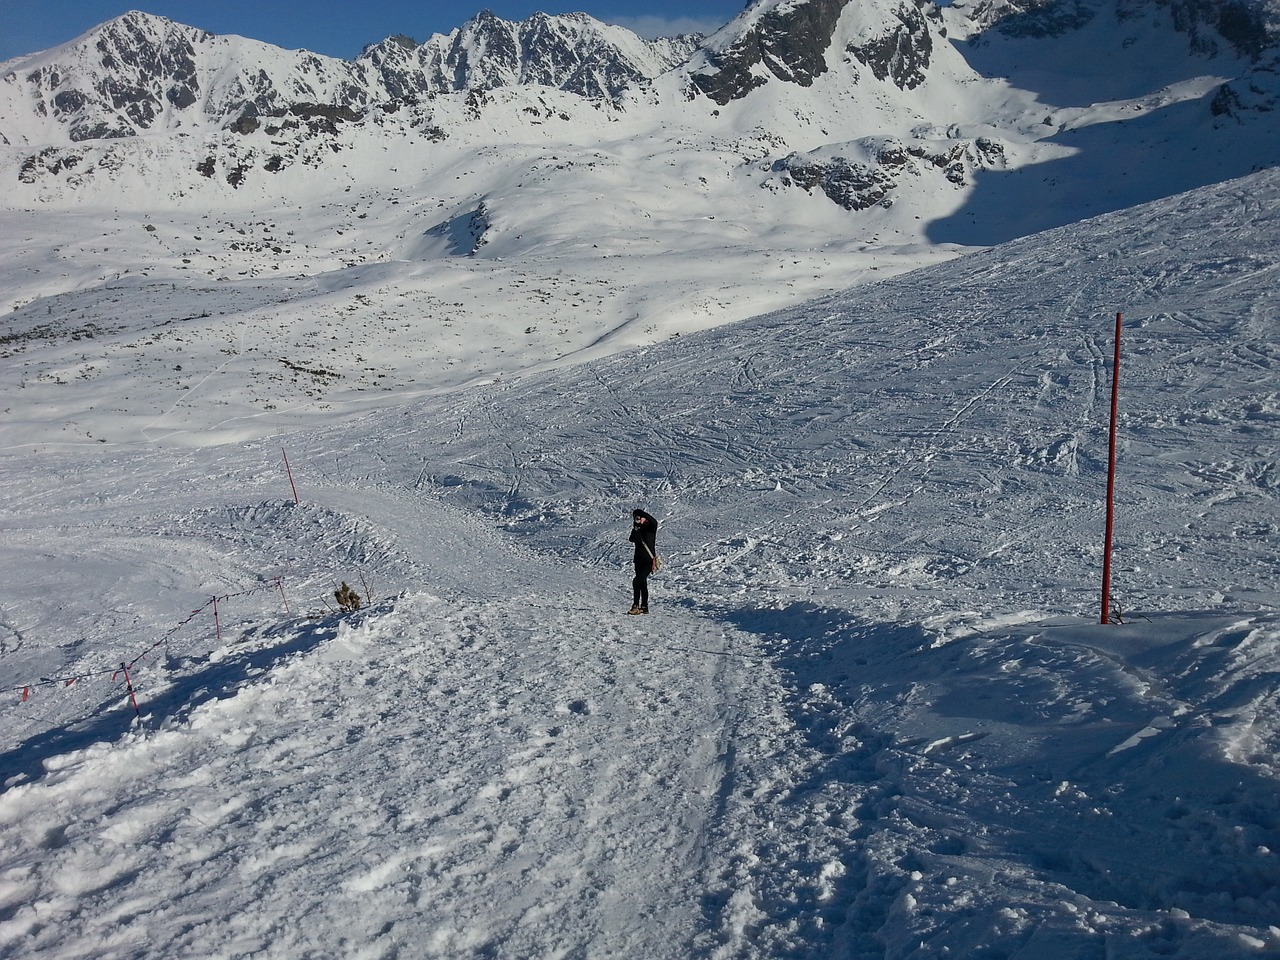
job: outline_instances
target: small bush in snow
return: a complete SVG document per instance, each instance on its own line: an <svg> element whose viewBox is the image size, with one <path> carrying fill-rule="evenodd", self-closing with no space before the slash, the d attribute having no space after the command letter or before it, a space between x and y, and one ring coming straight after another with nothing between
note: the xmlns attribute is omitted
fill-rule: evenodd
<svg viewBox="0 0 1280 960"><path fill-rule="evenodd" d="M360 609L361 603L361 598L344 580L340 588L334 592L335 598L341 610L345 612L351 612Z"/></svg>

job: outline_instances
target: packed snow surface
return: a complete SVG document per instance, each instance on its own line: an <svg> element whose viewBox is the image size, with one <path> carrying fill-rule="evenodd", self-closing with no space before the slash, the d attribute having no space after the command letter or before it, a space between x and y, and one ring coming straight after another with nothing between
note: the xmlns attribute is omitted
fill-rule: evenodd
<svg viewBox="0 0 1280 960"><path fill-rule="evenodd" d="M1272 171L1035 236L709 331L673 323L660 343L524 372L499 357L469 357L468 376L382 391L365 405L244 424L246 401L219 391L218 376L252 347L252 326L218 322L220 312L268 312L287 298L282 284L86 280L40 300L39 271L83 269L94 252L69 248L86 214L53 213L6 238L5 284L35 292L6 325L0 651L0 956L55 958L284 957L985 958L1055 960L1244 958L1280 951L1279 469L1280 174ZM1098 624L1114 315L1123 311L1113 624ZM632 507L661 519L652 615L628 618ZM541 323L540 298L523 293L489 302L515 332ZM339 372L300 356L280 355L281 374L320 386ZM344 580L365 598L359 612L340 614L332 593ZM265 216L244 242L287 246ZM155 223L147 242L177 246L177 234ZM326 304L319 281L296 292Z"/></svg>

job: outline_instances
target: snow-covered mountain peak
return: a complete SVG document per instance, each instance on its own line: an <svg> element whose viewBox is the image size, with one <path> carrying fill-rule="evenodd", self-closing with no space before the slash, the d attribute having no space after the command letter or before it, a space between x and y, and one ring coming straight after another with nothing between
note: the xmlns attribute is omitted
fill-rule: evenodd
<svg viewBox="0 0 1280 960"><path fill-rule="evenodd" d="M143 133L224 127L242 115L262 113L301 100L321 102L362 102L367 97L351 82L345 62L303 51L288 51L258 41L232 36L221 37L136 10L108 21L69 43L25 60L11 61L0 82L0 135L10 142L76 142L133 137Z"/></svg>
<svg viewBox="0 0 1280 960"><path fill-rule="evenodd" d="M80 142L130 137L167 130L226 129L247 118L281 113L296 104L314 104L361 113L376 103L517 85L554 87L589 98L613 98L682 62L697 45L694 37L649 42L623 28L604 24L584 14L536 15L520 23L503 20L487 10L447 35L435 35L419 46L401 35L370 46L353 63L237 37L221 37L136 10L106 22L71 42L38 55L9 62L0 87L0 143Z"/></svg>
<svg viewBox="0 0 1280 960"><path fill-rule="evenodd" d="M689 66L691 82L697 90L722 106L733 100L741 99L773 78L806 86L828 69L826 60L838 20L848 0L757 0L724 28L709 38Z"/></svg>
<svg viewBox="0 0 1280 960"><path fill-rule="evenodd" d="M582 12L554 16L539 12L520 22L507 21L486 10L448 35L435 35L414 49L394 38L364 52L356 64L368 63L377 84L393 94L429 95L526 84L559 88L586 97L614 98L630 86L651 78L681 62L695 46L694 38L650 42L623 28L604 24Z"/></svg>

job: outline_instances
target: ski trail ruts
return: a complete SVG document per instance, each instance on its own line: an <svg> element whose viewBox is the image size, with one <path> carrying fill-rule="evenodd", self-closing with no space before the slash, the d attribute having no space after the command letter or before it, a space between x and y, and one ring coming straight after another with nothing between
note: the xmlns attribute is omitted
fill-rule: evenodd
<svg viewBox="0 0 1280 960"><path fill-rule="evenodd" d="M851 722L826 685L817 684L804 691L793 687L771 667L765 668L775 695L752 719L754 742L743 736L737 742L752 745L734 757L735 789L725 794L724 815L715 823L716 855L708 861L705 928L698 940L695 956L726 960L773 960L777 958L884 957L881 934L897 890L885 884L873 852L883 833L897 834L899 785L892 768L897 756L891 734Z"/></svg>
<svg viewBox="0 0 1280 960"><path fill-rule="evenodd" d="M153 442L155 438L151 436L151 432L163 429L160 424L180 407L190 406L193 398L197 396L204 385L238 358L239 354L239 340L237 334L237 347L236 352L220 363L213 369L208 371L194 384L187 387L164 412L157 415L150 421L139 426L139 431L146 442ZM180 432L187 428L180 426L169 429L169 433Z"/></svg>
<svg viewBox="0 0 1280 960"><path fill-rule="evenodd" d="M679 947L682 957L767 957L752 939L762 932L792 928L794 910L783 902L794 881L795 860L774 850L786 850L815 827L808 806L784 812L790 788L811 761L783 707L784 686L757 636L706 616L684 601L649 616L604 623L600 639L602 662L609 663L620 680L604 688L626 699L635 690L649 712L616 731L628 752L611 761L624 768L622 774L602 776L594 801L625 830L628 811L654 803L644 792L655 777L666 804L660 821L639 826L648 854L627 864L640 883L612 888L637 903L616 903L609 892L600 896L611 925L598 942L601 956L663 957ZM666 935L657 938L633 917L638 912L668 910L665 927L693 906L692 939L674 942ZM771 904L777 915L743 924L744 901ZM576 707L602 718L610 708L608 697L599 697ZM650 766L636 766L647 750Z"/></svg>
<svg viewBox="0 0 1280 960"><path fill-rule="evenodd" d="M975 407L993 393L1004 387L1026 370L1022 367L996 380L969 398L950 416L937 427L922 435L923 449L918 449L881 479L879 484L852 509L859 516L877 515L885 510L903 504L923 488L931 471L930 462L936 457L942 440L953 433ZM910 490L903 491L893 503L878 503L883 493L910 469L919 465L924 465L917 475L913 475L914 484Z"/></svg>
<svg viewBox="0 0 1280 960"><path fill-rule="evenodd" d="M671 430L663 426L661 417L651 415L645 406L638 411L622 399L617 389L603 376L597 373L593 376L595 382L617 412L619 419L623 422L631 424L639 433L648 439L643 448L655 457L656 468L653 472L666 476L669 485L674 485L674 478L681 472L676 460L671 451L681 450L682 444L689 439L683 435L673 435Z"/></svg>
<svg viewBox="0 0 1280 960"><path fill-rule="evenodd" d="M1080 419L1081 423L1092 422L1100 399L1103 395L1108 385L1107 361L1104 357L1102 348L1093 336L1084 336L1083 342L1089 357L1090 380Z"/></svg>
<svg viewBox="0 0 1280 960"><path fill-rule="evenodd" d="M531 881L520 890L497 891L504 906L495 910L501 949L515 955L547 955L561 937L571 937L573 948L602 956L684 957L695 934L708 827L720 804L737 724L740 664L722 654L723 642L716 629L683 614L627 619L620 612L601 618L599 597L569 594L552 603L533 595L512 600L508 611L489 604L449 614L458 636L468 638L467 672L479 675L501 671L510 677L490 703L523 719L528 738L508 749L479 793L459 810L460 832L505 837L490 874L506 878L514 861ZM492 642L492 649L478 638L506 631L508 642ZM488 712L480 725L492 729L495 720Z"/></svg>
<svg viewBox="0 0 1280 960"><path fill-rule="evenodd" d="M702 913L706 876L717 871L718 835L743 836L723 816L736 789L735 760L767 725L743 722L761 700L757 665L736 658L722 628L680 609L643 619L601 614L601 596L553 569L545 591L502 598L414 595L272 671L270 679L201 706L184 722L69 759L54 777L8 795L0 816L0 842L17 858L33 899L59 901L76 884L102 890L101 909L44 928L40 943L69 935L86 944L107 942L119 922L112 905L128 901L131 928L155 928L139 958L270 949L299 956L349 941L377 951L427 957L562 956L685 958L707 923ZM307 923L281 928L276 912L280 901L299 904ZM63 821L72 795L91 818L82 826ZM47 857L47 837L55 837L65 856ZM139 778L115 776L126 767Z"/></svg>

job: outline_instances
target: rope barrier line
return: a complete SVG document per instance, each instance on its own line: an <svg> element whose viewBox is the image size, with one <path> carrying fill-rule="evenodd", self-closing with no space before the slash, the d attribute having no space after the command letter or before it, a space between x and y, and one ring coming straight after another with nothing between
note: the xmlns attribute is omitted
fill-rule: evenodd
<svg viewBox="0 0 1280 960"><path fill-rule="evenodd" d="M22 703L28 703L34 691L39 688L60 686L64 689L80 681L109 676L115 683L123 673L132 705L136 714L139 710L131 675L134 667L158 649L169 644L176 634L212 607L215 615L215 637L221 643L221 629L217 617L217 605L228 600L252 596L271 591L278 592L287 612L291 614L289 603L284 591L282 576L276 576L260 585L232 593L220 594L212 597L131 659L124 660L116 667L89 670L72 674L48 677L6 688L0 692L19 695Z"/></svg>

